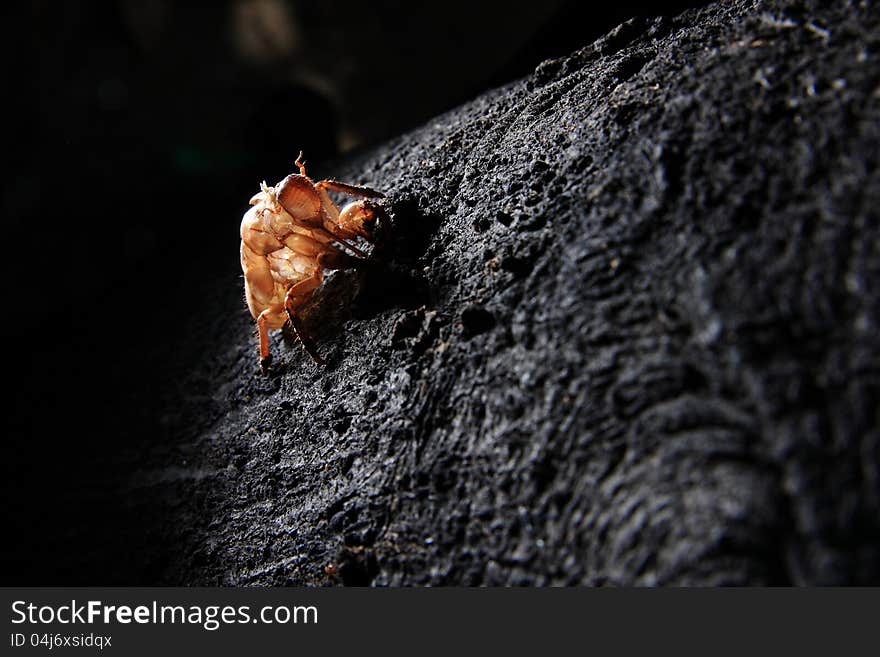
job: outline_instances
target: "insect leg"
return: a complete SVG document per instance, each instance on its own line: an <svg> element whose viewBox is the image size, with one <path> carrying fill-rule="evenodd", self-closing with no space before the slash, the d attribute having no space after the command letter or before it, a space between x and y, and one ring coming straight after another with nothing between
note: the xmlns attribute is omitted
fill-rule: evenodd
<svg viewBox="0 0 880 657"><path fill-rule="evenodd" d="M370 198L384 198L384 194L381 193L365 186L353 185L330 179L315 182L316 187L334 190L354 196L358 196Z"/></svg>
<svg viewBox="0 0 880 657"><path fill-rule="evenodd" d="M294 343L298 338L296 333L288 316L288 320L282 325L282 338L286 345L290 345Z"/></svg>
<svg viewBox="0 0 880 657"><path fill-rule="evenodd" d="M315 188L321 200L322 206L325 212L328 216L333 224L337 222L339 217L340 211L339 209L330 197L325 187L320 183L316 183Z"/></svg>
<svg viewBox="0 0 880 657"><path fill-rule="evenodd" d="M285 298L285 307L286 309L292 305L294 311L308 299L309 293L321 285L323 281L323 271L319 268L314 271L313 275L292 285L287 291ZM318 254L318 260L325 254Z"/></svg>
<svg viewBox="0 0 880 657"><path fill-rule="evenodd" d="M296 314L288 310L288 314L290 319L290 324L295 334L300 341L305 350L316 364L321 365L324 361L318 354L315 346L310 336L306 332L301 322Z"/></svg>
<svg viewBox="0 0 880 657"><path fill-rule="evenodd" d="M342 236L338 234L340 232L337 228L334 232L326 231L331 235L333 239L352 251L357 256L362 259L367 259L367 254L347 241L347 240L352 238L348 236ZM329 268L337 268L335 267L326 267Z"/></svg>
<svg viewBox="0 0 880 657"><path fill-rule="evenodd" d="M264 374L268 371L268 367L271 361L271 357L269 352L268 321L268 315L278 310L276 309L267 308L261 312L257 318L257 323L259 338L259 344L260 366L261 370Z"/></svg>
<svg viewBox="0 0 880 657"><path fill-rule="evenodd" d="M311 277L295 284L288 289L285 299L284 307L290 321L291 327L306 351L316 364L322 364L323 361L318 354L313 341L304 329L296 311L308 298L311 292L319 286L323 279L323 272L319 267Z"/></svg>

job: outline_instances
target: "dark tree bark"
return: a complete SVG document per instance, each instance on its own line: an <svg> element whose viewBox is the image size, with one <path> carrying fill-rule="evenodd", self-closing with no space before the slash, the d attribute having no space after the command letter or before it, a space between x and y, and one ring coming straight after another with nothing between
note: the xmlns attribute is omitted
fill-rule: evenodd
<svg viewBox="0 0 880 657"><path fill-rule="evenodd" d="M124 493L130 521L106 549L131 548L115 565L121 579L178 584L658 584L847 584L880 582L880 460L878 456L880 259L878 154L880 150L880 15L873 3L728 1L672 19L628 23L567 58L544 62L531 77L492 92L334 170L310 172L384 189L391 222L381 230L376 265L364 271L334 273L309 315L325 367L274 337L271 374L259 374L252 323L242 307L240 279L212 283L209 301L191 322L178 361L142 434L151 438Z"/></svg>

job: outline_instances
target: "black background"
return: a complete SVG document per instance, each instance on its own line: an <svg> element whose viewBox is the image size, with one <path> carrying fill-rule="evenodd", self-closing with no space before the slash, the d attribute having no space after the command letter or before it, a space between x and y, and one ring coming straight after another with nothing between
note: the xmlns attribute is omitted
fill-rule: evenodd
<svg viewBox="0 0 880 657"><path fill-rule="evenodd" d="M549 0L540 3L470 2L417 3L291 2L142 3L133 1L37 2L8 4L2 21L4 130L2 191L4 308L2 330L6 409L4 417L5 542L3 584L144 584L89 555L88 541L109 541L122 506L116 486L145 442L161 438L139 430L144 416L157 412L151 398L160 376L198 366L200 354L182 347L181 337L209 307L205 294L238 282L238 223L261 178L271 183L288 173L299 149L304 149L314 177L331 177L333 160L389 139L484 91L528 74L543 60L577 50L632 16L670 14L703 2L584 2Z"/></svg>

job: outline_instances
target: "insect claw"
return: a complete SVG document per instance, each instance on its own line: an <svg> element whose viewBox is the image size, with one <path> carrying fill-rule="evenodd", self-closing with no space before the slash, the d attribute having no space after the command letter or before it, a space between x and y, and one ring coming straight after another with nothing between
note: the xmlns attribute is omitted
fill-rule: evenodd
<svg viewBox="0 0 880 657"><path fill-rule="evenodd" d="M269 374L269 368L272 359L271 355L266 356L260 359L260 369L262 374L267 375Z"/></svg>
<svg viewBox="0 0 880 657"><path fill-rule="evenodd" d="M294 333L299 340L304 349L316 364L321 365L324 361L318 354L313 342L306 333L298 320L288 307L287 311L290 323Z"/></svg>
<svg viewBox="0 0 880 657"><path fill-rule="evenodd" d="M297 340L297 336L295 331L293 328L289 318L282 326L282 336L285 343L289 345L293 343Z"/></svg>

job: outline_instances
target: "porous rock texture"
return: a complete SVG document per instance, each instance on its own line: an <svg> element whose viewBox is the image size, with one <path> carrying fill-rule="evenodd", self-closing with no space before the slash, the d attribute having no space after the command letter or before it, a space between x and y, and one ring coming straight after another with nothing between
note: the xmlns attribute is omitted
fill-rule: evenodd
<svg viewBox="0 0 880 657"><path fill-rule="evenodd" d="M494 91L334 170L312 172L385 190L390 221L380 228L374 267L332 275L308 316L325 366L273 336L274 361L268 377L258 371L252 320L244 311L239 278L214 288L214 314L191 329L195 362L184 362L164 395L163 437L141 461L126 502L150 537L139 553L145 578L164 583L250 585L595 585L844 584L880 582L880 338L880 236L878 232L880 128L880 13L873 2L737 1L657 20L628 22L567 58L545 62L528 78Z"/></svg>

